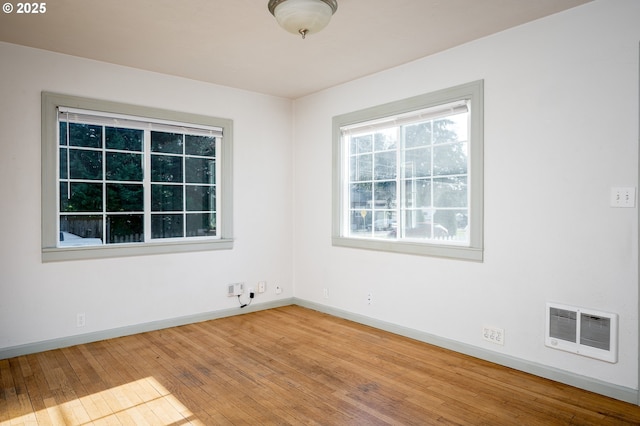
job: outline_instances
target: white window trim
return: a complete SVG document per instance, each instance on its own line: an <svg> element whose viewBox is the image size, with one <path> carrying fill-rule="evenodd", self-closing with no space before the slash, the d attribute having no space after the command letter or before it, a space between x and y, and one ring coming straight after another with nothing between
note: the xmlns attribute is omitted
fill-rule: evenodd
<svg viewBox="0 0 640 426"><path fill-rule="evenodd" d="M105 258L174 253L227 249L233 249L233 229L232 168L233 124L232 120L121 103L43 92L42 97L42 123L41 148L42 174L41 193L42 215L42 262ZM113 245L70 247L57 247L57 165L58 145L57 134L58 112L59 107L96 111L102 113L117 114L189 124L223 128L224 138L219 161L222 175L218 195L220 204L221 226L218 239L201 239L173 241L156 241L148 243L135 243L124 245Z"/></svg>
<svg viewBox="0 0 640 426"><path fill-rule="evenodd" d="M449 258L474 261L483 261L483 253L483 127L484 119L483 80L473 82L345 114L334 117L332 133L333 145L332 220L332 242L334 246ZM347 237L343 231L344 217L343 193L344 189L344 165L341 129L356 124L378 120L460 100L468 98L471 112L470 127L470 163L469 167L470 187L470 241L468 246L459 246L436 244L430 241L425 243L419 242L367 239Z"/></svg>

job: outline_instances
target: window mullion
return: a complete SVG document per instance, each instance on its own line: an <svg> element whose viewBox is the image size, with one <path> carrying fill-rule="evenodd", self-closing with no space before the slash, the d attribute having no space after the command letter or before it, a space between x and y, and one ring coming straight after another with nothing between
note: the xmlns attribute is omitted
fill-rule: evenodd
<svg viewBox="0 0 640 426"><path fill-rule="evenodd" d="M221 233L221 217L219 209L220 203L220 198L222 194L219 183L221 182L221 164L220 160L221 138L216 136L215 143L215 161L214 165L215 169L214 202L215 221L216 227L215 235L219 237L225 237ZM224 202L227 200L221 200Z"/></svg>
<svg viewBox="0 0 640 426"><path fill-rule="evenodd" d="M102 234L103 244L108 244L107 221L107 196L106 173L106 154L105 150L106 146L106 130L105 126L101 126L102 140L101 148L102 164L102 191L103 195L102 212Z"/></svg>
<svg viewBox="0 0 640 426"><path fill-rule="evenodd" d="M436 182L434 173L435 153L434 145L435 137L435 121L430 119L430 124L431 130L429 147L430 157L430 167L429 172L431 184L430 187L430 203L431 209L430 232L433 237L436 208L435 201L435 190Z"/></svg>
<svg viewBox="0 0 640 426"><path fill-rule="evenodd" d="M67 179L67 196L68 200L71 197L70 168L71 167L69 159L70 152L69 148L70 144L70 129L69 120L66 123L66 143L65 147ZM59 173L59 167L58 170Z"/></svg>
<svg viewBox="0 0 640 426"><path fill-rule="evenodd" d="M405 206L406 199L405 186L406 172L405 165L403 161L403 156L405 140L404 134L405 134L403 126L397 126L397 133L396 156L396 182L397 186L396 195L396 205L395 209L396 219L396 239L403 237L404 222L402 216L403 206Z"/></svg>
<svg viewBox="0 0 640 426"><path fill-rule="evenodd" d="M145 129L143 136L143 194L144 211L143 215L144 231L144 242L147 243L151 241L151 193L152 189L151 180L151 130Z"/></svg>
<svg viewBox="0 0 640 426"><path fill-rule="evenodd" d="M375 224L376 202L376 178L377 160L375 145L375 140L376 136L374 132L372 135L371 148L371 152L372 172L370 180L371 190L371 195L369 201L370 205L371 219L371 230L370 237L373 237L375 233L374 224ZM366 221L366 217L363 217L365 229L367 225Z"/></svg>
<svg viewBox="0 0 640 426"><path fill-rule="evenodd" d="M186 207L187 199L187 180L186 176L187 172L186 155L186 137L183 133L182 138L183 143L182 144L182 190L183 194L182 217L183 217L182 224L183 229L182 232L182 238L187 238L187 205Z"/></svg>
<svg viewBox="0 0 640 426"><path fill-rule="evenodd" d="M338 204L341 204L340 213L340 219L339 231L340 235L350 235L351 200L351 196L350 192L351 184L350 176L351 174L351 159L350 152L351 136L347 133L341 133L340 140L340 144L341 152L340 157L341 161L340 170L340 192Z"/></svg>

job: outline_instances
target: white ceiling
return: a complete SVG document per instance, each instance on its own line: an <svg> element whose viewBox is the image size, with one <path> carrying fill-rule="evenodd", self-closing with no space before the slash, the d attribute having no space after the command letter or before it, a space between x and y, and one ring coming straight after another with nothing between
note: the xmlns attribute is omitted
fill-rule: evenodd
<svg viewBox="0 0 640 426"><path fill-rule="evenodd" d="M289 98L296 98L429 55L591 1L587 0L339 0L338 9L331 22L322 32L309 36L304 40L281 29L267 9L268 0L49 0L44 14L0 13L0 41L8 42L253 91Z"/></svg>

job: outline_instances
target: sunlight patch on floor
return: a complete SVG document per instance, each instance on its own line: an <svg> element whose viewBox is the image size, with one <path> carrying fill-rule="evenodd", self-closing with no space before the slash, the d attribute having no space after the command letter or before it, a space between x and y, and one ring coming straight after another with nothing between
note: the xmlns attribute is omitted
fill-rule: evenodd
<svg viewBox="0 0 640 426"><path fill-rule="evenodd" d="M88 424L101 425L121 424L177 426L182 425L204 425L184 405L153 377L148 377L78 398L74 398L62 403L57 403L54 397L44 399L46 408L39 411L16 417L6 421L0 422L0 426L7 426L19 424L30 425L37 425L41 422L46 424L67 425L79 426ZM65 391L61 389L59 399L68 399Z"/></svg>

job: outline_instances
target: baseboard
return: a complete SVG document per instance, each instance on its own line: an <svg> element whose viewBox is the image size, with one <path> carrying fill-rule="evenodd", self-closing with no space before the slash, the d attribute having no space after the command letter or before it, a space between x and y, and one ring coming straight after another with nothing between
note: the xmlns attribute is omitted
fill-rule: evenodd
<svg viewBox="0 0 640 426"><path fill-rule="evenodd" d="M289 298L266 303L252 304L243 308L239 307L173 318L95 332L82 334L21 345L0 349L0 360L40 352L109 339L168 328L221 318L285 306L293 304L293 299Z"/></svg>
<svg viewBox="0 0 640 426"><path fill-rule="evenodd" d="M242 308L233 308L151 322L124 327L72 336L0 349L0 359L4 359L82 344L173 327L291 305L297 305L366 325L491 362L528 373L637 405L640 397L638 390L615 385L529 361L497 353L416 330L347 311L297 298L290 298L270 302L252 305Z"/></svg>
<svg viewBox="0 0 640 426"><path fill-rule="evenodd" d="M293 303L297 305L366 325L400 335L487 361L579 388L633 404L639 405L640 394L637 390L608 383L595 379L536 363L483 349L423 332L347 311L297 298L294 298Z"/></svg>

